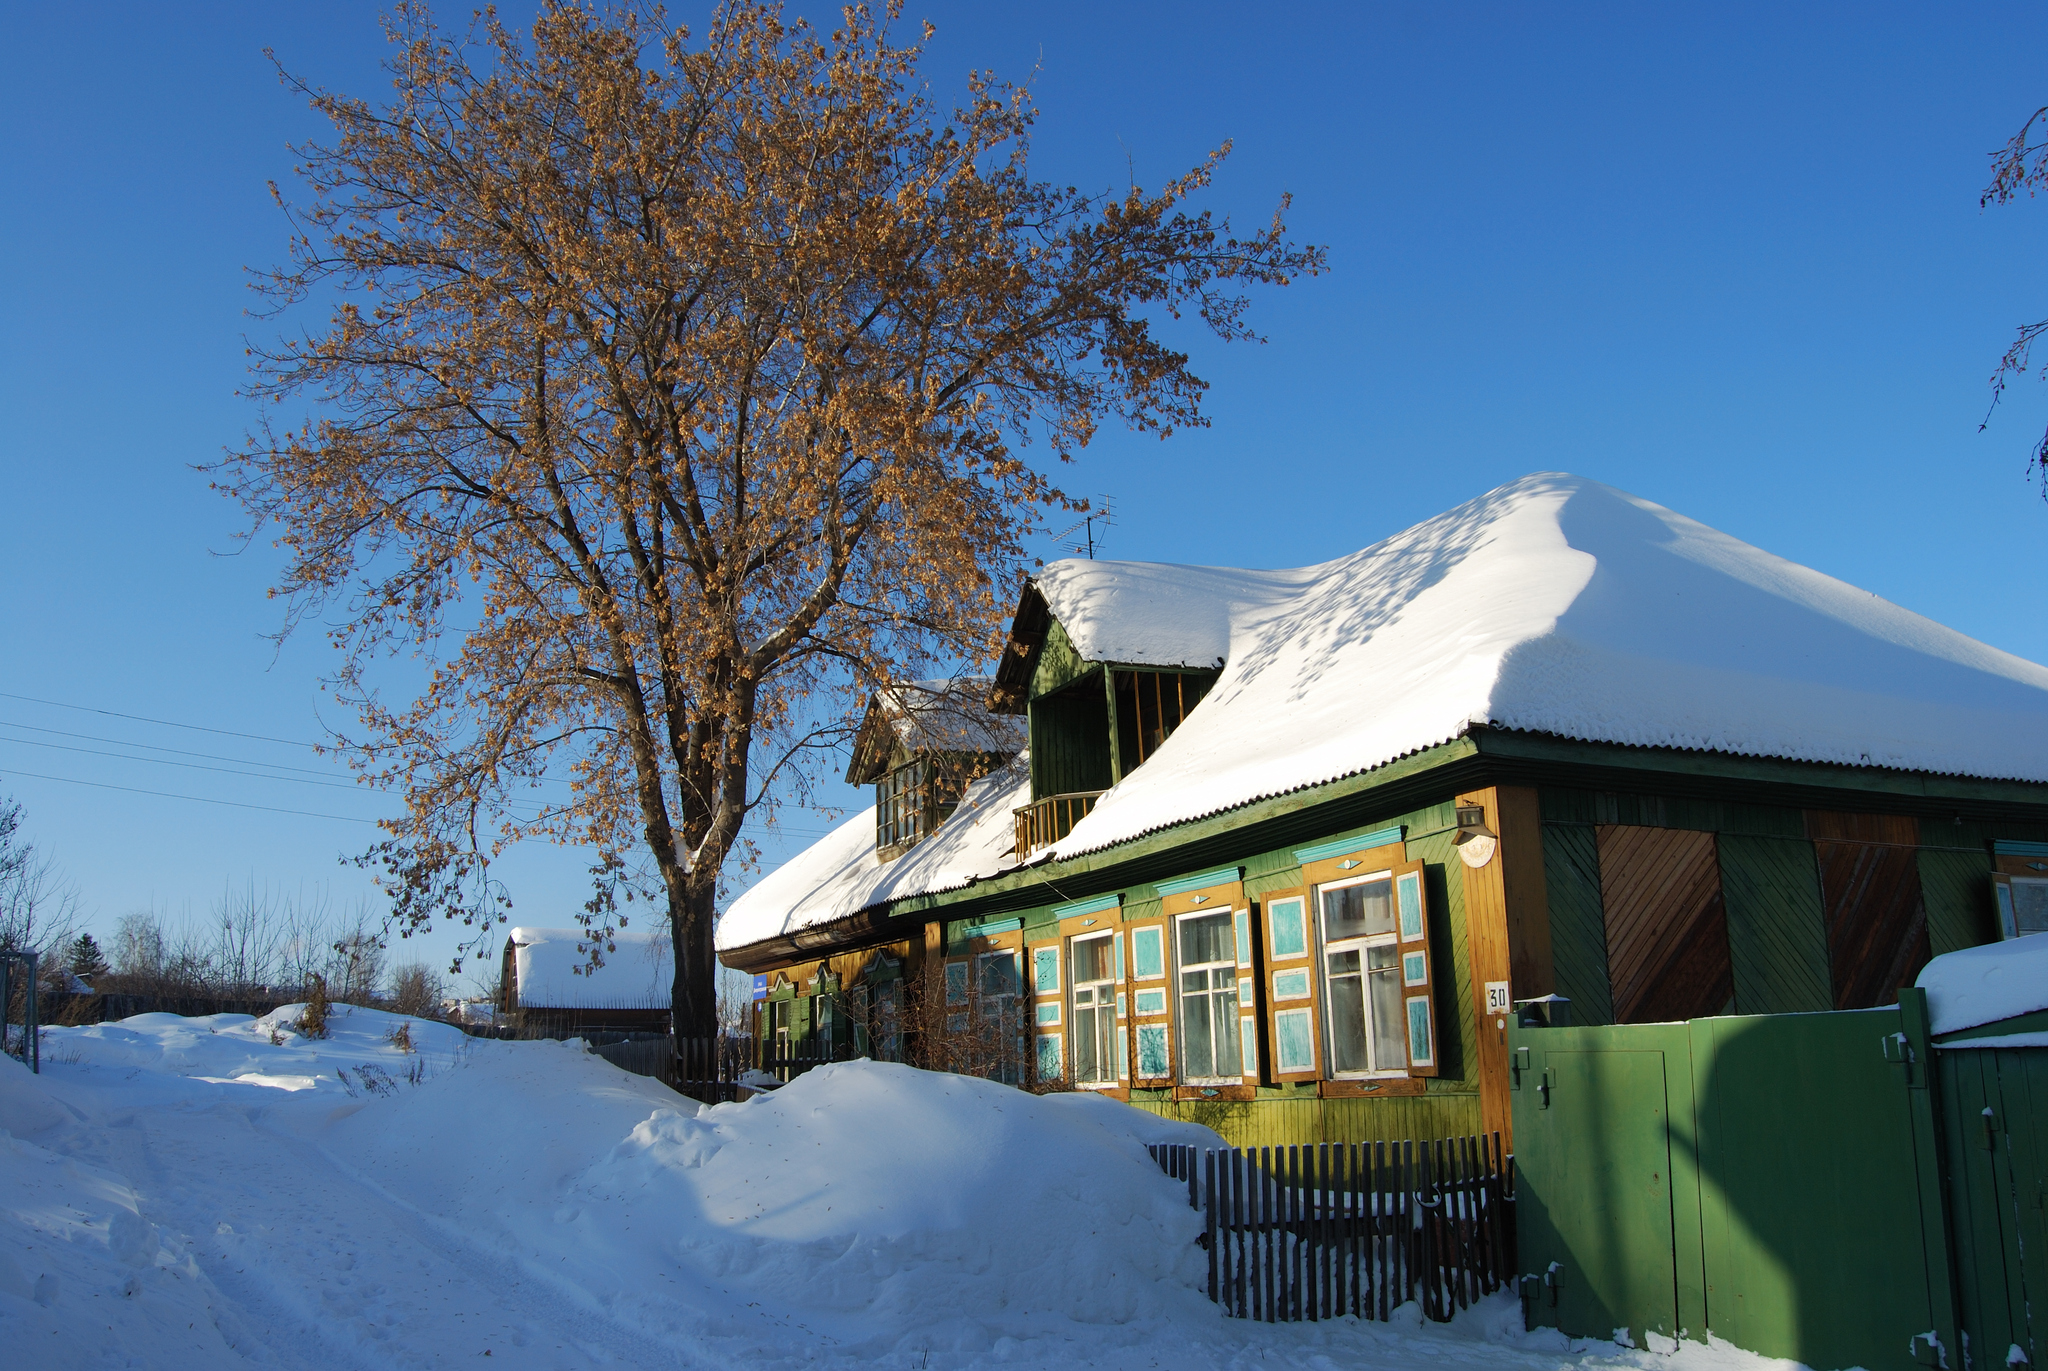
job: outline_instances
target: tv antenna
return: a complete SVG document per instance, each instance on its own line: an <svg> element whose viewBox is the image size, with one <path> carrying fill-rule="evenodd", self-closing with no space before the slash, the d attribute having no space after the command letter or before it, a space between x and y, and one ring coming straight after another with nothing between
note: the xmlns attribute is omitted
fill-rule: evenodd
<svg viewBox="0 0 2048 1371"><path fill-rule="evenodd" d="M1098 497L1101 507L1054 536L1053 541L1065 549L1093 560L1106 537L1106 530L1115 525L1113 497L1103 494Z"/></svg>

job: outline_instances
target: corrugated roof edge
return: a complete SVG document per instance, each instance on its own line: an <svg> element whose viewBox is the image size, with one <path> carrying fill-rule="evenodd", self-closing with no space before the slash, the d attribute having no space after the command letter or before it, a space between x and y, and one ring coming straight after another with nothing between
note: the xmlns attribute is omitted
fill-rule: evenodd
<svg viewBox="0 0 2048 1371"><path fill-rule="evenodd" d="M2040 786L2048 792L2048 783L2018 776L1981 776L1966 772L1919 771L1907 768L1817 761L1761 751L1743 752L1718 749L1623 743L1547 730L1519 729L1490 724L1474 724L1449 737L1409 749L1371 766L1354 769L1285 789L1266 792L1233 803L1174 820L1098 846L1053 856L1049 853L1034 860L1001 869L996 873L877 902L833 920L725 950L722 956L740 957L750 949L804 937L817 937L829 930L874 917L895 905L970 889L977 885L1053 863L1094 856L1262 803L1368 775L1430 750L1472 735L1475 730L1595 745L1630 752L1663 752L1787 762L1799 765L1836 767L1847 770Z"/></svg>

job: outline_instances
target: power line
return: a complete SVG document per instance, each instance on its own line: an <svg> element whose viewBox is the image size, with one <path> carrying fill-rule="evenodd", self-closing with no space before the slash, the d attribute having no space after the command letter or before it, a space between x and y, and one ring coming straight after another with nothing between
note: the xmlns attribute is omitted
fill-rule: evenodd
<svg viewBox="0 0 2048 1371"><path fill-rule="evenodd" d="M9 769L4 774L153 796L292 815L373 824L378 821L354 816L343 816L172 793Z"/></svg>
<svg viewBox="0 0 2048 1371"><path fill-rule="evenodd" d="M362 786L349 782L310 779L305 777L273 775L164 758L141 756L50 742L0 736L0 743L10 743L136 762L174 766L248 778L353 790L369 789L383 791L385 787L372 785Z"/></svg>
<svg viewBox="0 0 2048 1371"><path fill-rule="evenodd" d="M125 747L136 747L217 761L330 777L334 775L332 771L205 753L136 741L83 734L0 719L0 727L23 729L67 738L105 743Z"/></svg>
<svg viewBox="0 0 2048 1371"><path fill-rule="evenodd" d="M315 749L318 745L297 740L292 740L159 719L0 691L0 697L158 725L236 737L310 749Z"/></svg>

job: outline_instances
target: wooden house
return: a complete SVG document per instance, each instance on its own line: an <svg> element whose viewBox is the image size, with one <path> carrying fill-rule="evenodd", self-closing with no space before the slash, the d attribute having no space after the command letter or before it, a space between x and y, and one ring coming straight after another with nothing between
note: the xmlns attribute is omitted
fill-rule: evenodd
<svg viewBox="0 0 2048 1371"><path fill-rule="evenodd" d="M1516 1002L1561 995L1575 1023L1650 1022L1724 1013L1795 1012L1889 1004L1932 955L2018 933L2048 872L2048 671L1626 493L1567 475L1536 475L1508 485L1353 555L1306 569L1267 571L1076 560L1050 564L1025 588L986 699L988 715L1024 722L1028 746L961 790L906 843L882 815L884 767L873 759L850 775L878 785L877 816L860 815L752 887L720 923L720 957L756 976L770 1033L850 1042L851 1003L882 984L942 966L947 1033L1008 1024L1027 1042L1026 1073L1209 1124L1240 1144L1443 1136L1509 1129L1506 1029ZM913 749L884 735L862 754L901 768ZM1005 749L974 747L978 768Z"/></svg>
<svg viewBox="0 0 2048 1371"><path fill-rule="evenodd" d="M672 951L667 935L628 931L613 934L602 967L589 968L590 934L582 928L514 927L503 947L499 1014L517 1027L548 1031L627 1032L669 1032L673 991Z"/></svg>

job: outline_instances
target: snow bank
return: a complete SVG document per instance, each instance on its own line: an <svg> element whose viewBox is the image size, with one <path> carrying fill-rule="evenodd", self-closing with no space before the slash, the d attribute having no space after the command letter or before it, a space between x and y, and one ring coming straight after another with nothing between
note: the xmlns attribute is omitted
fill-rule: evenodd
<svg viewBox="0 0 2048 1371"><path fill-rule="evenodd" d="M1969 948L1933 957L1921 971L1915 984L1927 991L1932 1032L1938 1036L2048 1008L2048 935L2032 935L2016 939Z"/></svg>
<svg viewBox="0 0 2048 1371"><path fill-rule="evenodd" d="M665 1009L671 1004L673 981L671 944L667 934L621 931L612 934L602 967L588 967L591 935L586 929L515 927L508 934L515 949L516 988L522 1007L633 1009Z"/></svg>
<svg viewBox="0 0 2048 1371"><path fill-rule="evenodd" d="M608 1273L605 1307L654 1335L681 1331L679 1304L733 1336L732 1309L765 1309L861 1353L959 1351L1005 1339L1127 1342L1177 1320L1217 1318L1195 1286L1207 1271L1184 1188L1163 1177L1142 1143L1169 1139L1219 1145L1215 1135L1090 1095L1037 1097L982 1081L866 1061L818 1068L773 1094L704 1110L683 1099L638 1099L588 1078L590 1057L561 1049L496 1056L338 1126L331 1147L377 1185L512 1253L545 1252L547 1266ZM578 1107L506 1126L536 1096L573 1097Z"/></svg>
<svg viewBox="0 0 2048 1371"><path fill-rule="evenodd" d="M0 1321L10 1358L38 1368L141 1366L157 1371L211 1371L226 1366L583 1368L604 1365L941 1371L965 1366L1225 1368L1274 1363L1400 1371L1431 1364L1477 1371L1761 1371L1790 1365L1688 1343L1671 1356L1521 1330L1516 1302L1499 1296L1444 1327L1426 1326L1411 1304L1385 1326L1348 1321L1276 1326L1227 1320L1201 1295L1195 1213L1142 1150L1144 1141L1214 1142L1213 1136L1092 1095L1034 1097L984 1082L865 1062L822 1067L774 1094L705 1110L566 1043L478 1041L451 1047L431 1023L409 1022L425 1072L398 1071L387 1036L394 1017L356 1010L328 1040L270 1039L277 1022L148 1016L98 1028L51 1030L41 1079L0 1059Z"/></svg>

